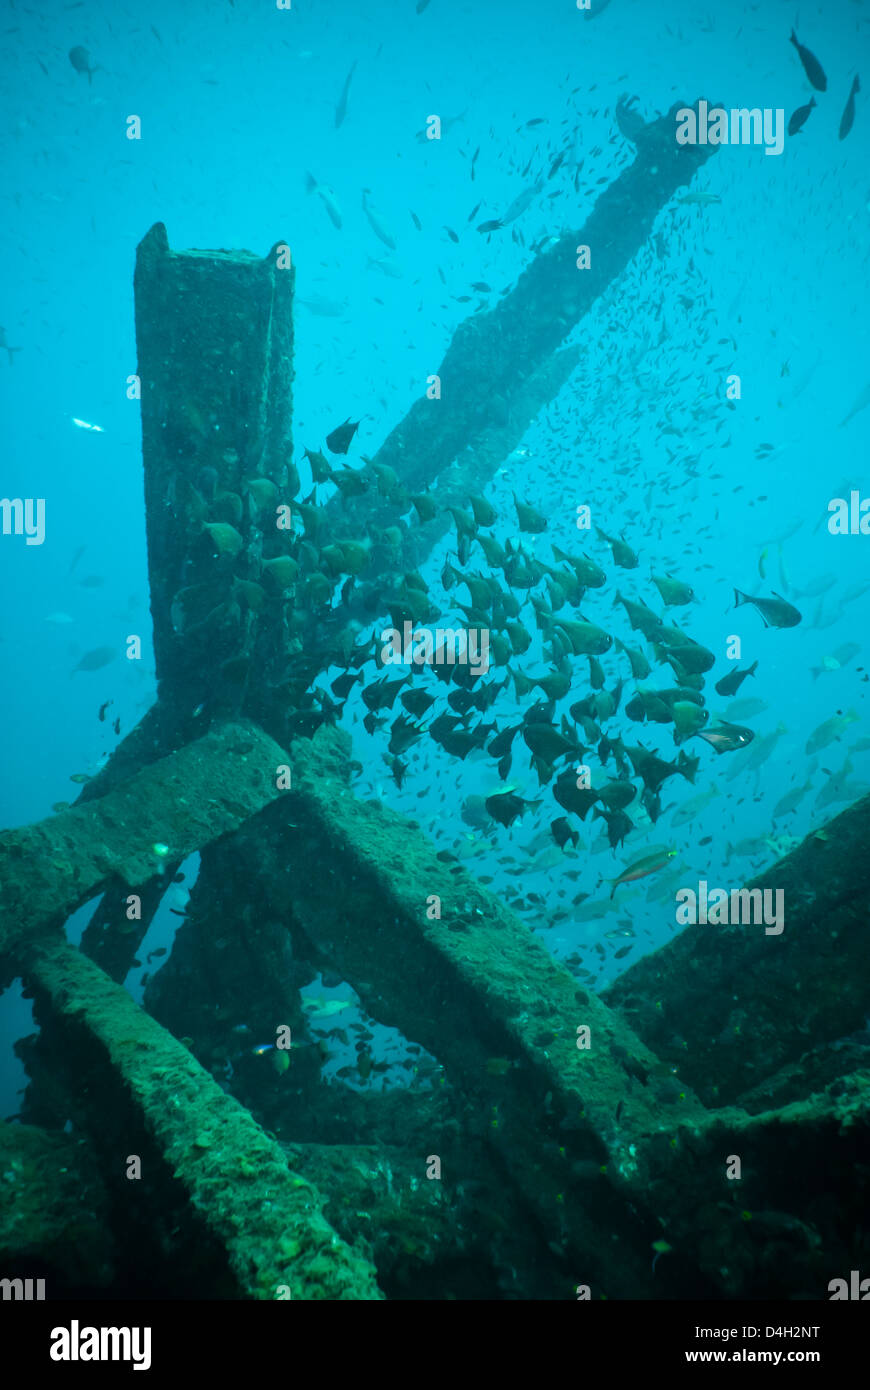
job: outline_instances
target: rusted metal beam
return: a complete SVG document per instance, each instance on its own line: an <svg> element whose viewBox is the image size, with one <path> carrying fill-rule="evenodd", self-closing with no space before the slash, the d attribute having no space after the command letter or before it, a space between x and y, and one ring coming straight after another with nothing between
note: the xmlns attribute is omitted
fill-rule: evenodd
<svg viewBox="0 0 870 1390"><path fill-rule="evenodd" d="M870 896L870 796L865 796L748 884L748 889L783 893L784 926L781 934L767 934L764 925L690 925L664 946L631 966L602 996L664 1061L672 1062L708 1105L727 1105L811 1048L861 1029L867 1019L870 996L870 954L867 950L867 903ZM744 885L709 884L730 888Z"/></svg>
<svg viewBox="0 0 870 1390"><path fill-rule="evenodd" d="M289 1170L282 1149L259 1129L249 1113L215 1083L188 1051L86 957L62 940L42 937L23 947L25 979L35 994L37 1014L48 1011L53 1034L65 1034L71 1054L93 1055L95 1045L106 1068L123 1083L123 1093L155 1144L171 1178L185 1193L191 1219L203 1225L216 1249L223 1251L236 1296L257 1299L380 1299L374 1269L364 1257L341 1241L322 1215L322 1198L313 1185ZM128 1162L129 1134L125 1132L123 1114L106 1115L94 1077L78 1098L73 1077L70 1096L83 1112L108 1169L122 1169Z"/></svg>
<svg viewBox="0 0 870 1390"><path fill-rule="evenodd" d="M248 817L279 796L277 769L286 762L286 755L274 741L247 720L214 727L206 736L137 773L102 797L37 823L0 834L0 950L14 955L19 942L48 925L60 925L84 903L101 892L109 881L120 880L132 890L159 875L167 862L185 857L242 824Z"/></svg>

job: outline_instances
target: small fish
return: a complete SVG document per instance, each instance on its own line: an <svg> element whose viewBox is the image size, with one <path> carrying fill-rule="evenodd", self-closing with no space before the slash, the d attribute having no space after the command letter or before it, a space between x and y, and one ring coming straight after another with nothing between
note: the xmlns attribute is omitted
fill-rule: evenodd
<svg viewBox="0 0 870 1390"><path fill-rule="evenodd" d="M345 119L347 113L348 99L351 82L357 63L355 60L350 69L344 84L340 98L335 111L335 128L339 128Z"/></svg>
<svg viewBox="0 0 870 1390"><path fill-rule="evenodd" d="M752 604L761 615L766 627L787 628L797 626L802 620L802 615L796 608L774 592L775 598L771 599L748 596L735 588L735 606L741 606L746 603Z"/></svg>
<svg viewBox="0 0 870 1390"><path fill-rule="evenodd" d="M492 232L501 228L504 224L498 219L490 219L478 225L477 231L483 234Z"/></svg>
<svg viewBox="0 0 870 1390"><path fill-rule="evenodd" d="M716 683L714 688L722 697L729 697L735 695L743 681L749 676L754 676L758 665L757 659L750 667L742 671L735 669Z"/></svg>
<svg viewBox="0 0 870 1390"><path fill-rule="evenodd" d="M796 109L789 119L787 129L789 135L793 135L799 132L807 121L812 110L816 105L815 97L812 97L810 102Z"/></svg>
<svg viewBox="0 0 870 1390"><path fill-rule="evenodd" d="M636 862L623 871L617 879L613 880L610 897L613 898L617 887L624 883L632 882L656 872L667 866L668 861L676 856L677 850L660 850L656 853L651 854Z"/></svg>
<svg viewBox="0 0 870 1390"><path fill-rule="evenodd" d="M90 56L87 50L81 46L75 46L69 52L68 56L71 63L78 74L87 74L90 86L92 79L92 75L99 67L90 65Z"/></svg>
<svg viewBox="0 0 870 1390"><path fill-rule="evenodd" d="M713 193L701 191L691 192L678 199L679 204L688 205L707 206L721 203L721 199L719 195Z"/></svg>
<svg viewBox="0 0 870 1390"><path fill-rule="evenodd" d="M839 137L841 141L846 138L851 129L854 122L855 106L855 96L860 90L859 77L856 73L841 119L839 129Z"/></svg>
<svg viewBox="0 0 870 1390"><path fill-rule="evenodd" d="M304 307L317 316L328 317L342 317L348 310L348 302L333 300L317 294L306 297L296 297L294 302Z"/></svg>
<svg viewBox="0 0 870 1390"><path fill-rule="evenodd" d="M376 236L392 251L396 251L396 241L368 200L370 190L365 187L362 191L362 208Z"/></svg>
<svg viewBox="0 0 870 1390"><path fill-rule="evenodd" d="M500 219L500 225L504 226L516 220L531 204L540 192L543 186L543 180L539 180L518 194Z"/></svg>
<svg viewBox="0 0 870 1390"><path fill-rule="evenodd" d="M856 655L861 651L860 645L855 643L845 643L832 654L824 656L821 660L820 666L810 668L814 681L821 673L830 672L841 669Z"/></svg>
<svg viewBox="0 0 870 1390"><path fill-rule="evenodd" d="M14 359L13 354L22 348L9 345L6 339L5 329L0 326L0 349L4 349L8 352L10 366L14 364Z"/></svg>
<svg viewBox="0 0 870 1390"><path fill-rule="evenodd" d="M75 417L71 417L73 423L76 427L90 431L101 433L105 431L100 426Z"/></svg>
<svg viewBox="0 0 870 1390"><path fill-rule="evenodd" d="M488 1075L494 1077L502 1077L508 1074L515 1064L512 1060L502 1057L492 1057L485 1060L485 1070Z"/></svg>
<svg viewBox="0 0 870 1390"><path fill-rule="evenodd" d="M58 611L46 616L44 621L57 625L71 624L74 620L68 613Z"/></svg>
<svg viewBox="0 0 870 1390"><path fill-rule="evenodd" d="M302 1006L315 1019L331 1017L353 1006L353 1001L345 1000L327 1000L321 996L317 998L306 998L302 1000Z"/></svg>
<svg viewBox="0 0 870 1390"><path fill-rule="evenodd" d="M547 519L528 503L520 502L514 493L514 502L518 518L519 530L533 534L539 534L547 529Z"/></svg>
<svg viewBox="0 0 870 1390"><path fill-rule="evenodd" d="M853 710L849 710L845 714L837 713L817 727L810 736L805 745L805 753L810 754L818 752L843 736L850 724L858 720L860 716Z"/></svg>
<svg viewBox="0 0 870 1390"><path fill-rule="evenodd" d="M361 422L351 423L349 417L346 421L326 436L326 446L332 453L346 455L350 444Z"/></svg>
<svg viewBox="0 0 870 1390"><path fill-rule="evenodd" d="M491 287L488 283L481 281L474 281L470 287L477 292L482 293L491 293Z"/></svg>
<svg viewBox="0 0 870 1390"><path fill-rule="evenodd" d="M117 650L113 647L105 646L90 650L79 659L71 674L81 671L86 672L96 671L104 667L117 657Z"/></svg>
<svg viewBox="0 0 870 1390"><path fill-rule="evenodd" d="M718 724L707 729L698 730L696 736L705 740L720 754L747 746L754 738L754 732L746 727L721 721Z"/></svg>
<svg viewBox="0 0 870 1390"><path fill-rule="evenodd" d="M309 171L306 175L306 189L309 194L316 193L321 199L333 225L340 231L342 227L342 215L333 190L327 186L319 183Z"/></svg>
<svg viewBox="0 0 870 1390"><path fill-rule="evenodd" d="M368 267L379 271L390 278L397 279L403 279L403 271L396 261L387 256L376 258L370 256L366 258Z"/></svg>
<svg viewBox="0 0 870 1390"><path fill-rule="evenodd" d="M856 415L870 405L870 382L862 390L856 398L850 410L841 422L839 427L841 428L848 424Z"/></svg>
<svg viewBox="0 0 870 1390"><path fill-rule="evenodd" d="M492 794L485 799L485 807L490 816L500 824L508 827L529 808L538 805L538 801L527 801L517 794L516 787L509 786Z"/></svg>
<svg viewBox="0 0 870 1390"><path fill-rule="evenodd" d="M83 773L70 774L69 780L74 783L82 785L92 780L92 775Z"/></svg>
<svg viewBox="0 0 870 1390"><path fill-rule="evenodd" d="M790 41L797 51L807 77L812 87L817 91L824 92L827 88L827 79L820 63L810 50L799 43L793 29L790 36Z"/></svg>
<svg viewBox="0 0 870 1390"><path fill-rule="evenodd" d="M728 722L734 722L763 713L769 708L764 700L754 697L750 697L730 702L725 712L725 716Z"/></svg>
<svg viewBox="0 0 870 1390"><path fill-rule="evenodd" d="M694 600L695 596L693 589L687 584L681 581L673 579L670 575L660 576L653 574L652 579L659 591L663 602L668 606L682 606L688 604Z"/></svg>

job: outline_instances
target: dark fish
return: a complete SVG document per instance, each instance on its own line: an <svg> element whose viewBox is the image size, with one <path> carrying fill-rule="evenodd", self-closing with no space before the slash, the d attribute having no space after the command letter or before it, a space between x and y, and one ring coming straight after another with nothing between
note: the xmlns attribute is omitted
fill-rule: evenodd
<svg viewBox="0 0 870 1390"><path fill-rule="evenodd" d="M676 580L669 574L658 576L654 574L650 576L658 589L662 599L666 606L683 606L691 602L694 598L694 592L690 586L682 581Z"/></svg>
<svg viewBox="0 0 870 1390"><path fill-rule="evenodd" d="M422 14L428 6L431 0L417 0L415 10L418 15Z"/></svg>
<svg viewBox="0 0 870 1390"><path fill-rule="evenodd" d="M547 519L527 503L520 502L514 493L514 502L518 517L519 529L524 532L538 534L547 529Z"/></svg>
<svg viewBox="0 0 870 1390"><path fill-rule="evenodd" d="M93 649L84 654L73 669L73 673L80 671L87 672L98 670L110 663L117 655L117 650L113 647L106 646Z"/></svg>
<svg viewBox="0 0 870 1390"><path fill-rule="evenodd" d="M560 849L563 849L570 840L576 849L579 842L579 832L572 830L566 816L551 821L550 829Z"/></svg>
<svg viewBox="0 0 870 1390"><path fill-rule="evenodd" d="M842 140L847 136L852 127L854 121L855 107L855 96L860 90L859 76L856 74L852 86L841 120L839 128L839 139Z"/></svg>
<svg viewBox="0 0 870 1390"><path fill-rule="evenodd" d="M558 777L553 787L553 794L557 802L566 810L577 815L583 820L599 798L599 794L590 788L577 785L578 779L575 770L567 767Z"/></svg>
<svg viewBox="0 0 870 1390"><path fill-rule="evenodd" d="M719 695L730 697L735 695L746 676L754 675L758 665L757 659L750 667L743 671L735 669L716 683L714 688Z"/></svg>
<svg viewBox="0 0 870 1390"><path fill-rule="evenodd" d="M349 419L326 436L326 444L330 452L337 454L347 454L349 446L361 422L350 423Z"/></svg>
<svg viewBox="0 0 870 1390"><path fill-rule="evenodd" d="M758 598L746 595L735 588L735 606L740 606L746 603L751 603L761 615L766 626L781 628L786 628L798 625L802 619L802 615L796 608L774 592L774 599Z"/></svg>
<svg viewBox="0 0 870 1390"><path fill-rule="evenodd" d="M437 508L435 502L431 497L426 494L412 494L409 499L417 511L421 523L425 523L432 520L436 516Z"/></svg>
<svg viewBox="0 0 870 1390"><path fill-rule="evenodd" d="M498 518L498 514L488 500L478 495L471 495L469 499L471 504L473 516L478 525L489 526L494 525Z"/></svg>
<svg viewBox="0 0 870 1390"><path fill-rule="evenodd" d="M332 476L332 470L328 461L322 452L305 449L304 456L310 463L313 482L317 483L329 481Z"/></svg>
<svg viewBox="0 0 870 1390"><path fill-rule="evenodd" d="M800 131L808 119L812 109L817 105L814 97L812 97L810 102L796 109L789 119L787 129L789 135L794 135Z"/></svg>
<svg viewBox="0 0 870 1390"><path fill-rule="evenodd" d="M479 233L487 233L492 232L501 228L503 224L499 219L493 219L484 222L478 225L477 229Z"/></svg>
<svg viewBox="0 0 870 1390"><path fill-rule="evenodd" d="M593 817L605 819L607 826L608 841L611 848L616 849L624 840L626 836L634 829L634 825L626 814L622 811L610 812L602 810L596 806L593 813Z"/></svg>
<svg viewBox="0 0 870 1390"><path fill-rule="evenodd" d="M408 719L403 715L399 715L391 727L391 735L389 743L389 753L393 755L399 755L405 752L425 731L423 727Z"/></svg>
<svg viewBox="0 0 870 1390"><path fill-rule="evenodd" d="M338 699L343 700L347 698L351 690L359 679L359 672L348 672L336 678L329 686Z"/></svg>
<svg viewBox="0 0 870 1390"><path fill-rule="evenodd" d="M98 718L101 723L105 720L106 711L108 707L112 702L110 699L101 705L98 712Z"/></svg>
<svg viewBox="0 0 870 1390"><path fill-rule="evenodd" d="M412 219L417 230L420 231L422 230L422 225L419 218L417 216L412 210L409 210Z"/></svg>
<svg viewBox="0 0 870 1390"><path fill-rule="evenodd" d="M453 242L458 244L459 240L458 234L450 227L445 225L444 228L450 238Z"/></svg>
<svg viewBox="0 0 870 1390"><path fill-rule="evenodd" d="M420 688L404 691L399 697L402 704L408 712L418 718L422 717L429 709L435 701L435 697Z"/></svg>
<svg viewBox="0 0 870 1390"><path fill-rule="evenodd" d="M799 43L793 29L789 40L797 51L810 84L815 90L823 92L827 90L827 81L826 76L817 58L805 47Z"/></svg>
<svg viewBox="0 0 870 1390"><path fill-rule="evenodd" d="M612 537L603 532L600 528L596 527L596 531L600 538L606 541L611 547L615 563L619 566L625 568L634 568L638 566L638 557L623 539Z"/></svg>
<svg viewBox="0 0 870 1390"><path fill-rule="evenodd" d="M484 803L487 811L494 820L503 825L509 827L527 808L538 804L537 802L527 801L518 795L512 787L503 791L495 793L486 798Z"/></svg>
<svg viewBox="0 0 870 1390"><path fill-rule="evenodd" d="M76 46L69 51L69 60L76 71L81 74L87 74L89 83L90 84L92 80L92 73L97 70L97 66L90 66L90 56L87 50L81 46Z"/></svg>
<svg viewBox="0 0 870 1390"><path fill-rule="evenodd" d="M356 65L356 61L354 61L346 78L339 101L336 108L335 115L335 128L340 127L346 117L347 111L349 91L352 78Z"/></svg>
<svg viewBox="0 0 870 1390"><path fill-rule="evenodd" d="M399 690L407 681L409 677L405 675L391 682L388 677L381 678L362 688L361 694L364 702L371 713L375 713L384 708L391 709Z"/></svg>
<svg viewBox="0 0 870 1390"><path fill-rule="evenodd" d="M748 745L754 739L754 733L750 728L722 722L707 729L698 730L695 736L702 738L710 744L719 754L737 749Z"/></svg>

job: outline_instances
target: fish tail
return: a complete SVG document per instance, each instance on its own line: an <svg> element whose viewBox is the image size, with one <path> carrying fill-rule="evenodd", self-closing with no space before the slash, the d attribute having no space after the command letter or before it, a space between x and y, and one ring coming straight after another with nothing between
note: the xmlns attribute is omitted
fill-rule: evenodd
<svg viewBox="0 0 870 1390"><path fill-rule="evenodd" d="M747 595L744 594L736 588L734 589L735 603L735 607L740 606L745 603L750 601Z"/></svg>
<svg viewBox="0 0 870 1390"><path fill-rule="evenodd" d="M756 659L748 669L746 674L749 675L754 676L759 663Z"/></svg>

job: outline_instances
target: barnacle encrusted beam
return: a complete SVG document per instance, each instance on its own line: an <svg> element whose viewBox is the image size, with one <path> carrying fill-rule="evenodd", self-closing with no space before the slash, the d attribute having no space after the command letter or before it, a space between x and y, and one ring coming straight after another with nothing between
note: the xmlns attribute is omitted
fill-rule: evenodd
<svg viewBox="0 0 870 1390"><path fill-rule="evenodd" d="M642 1296L649 1277L649 1246L661 1232L643 1197L648 1174L633 1141L638 1134L671 1133L679 1121L704 1121L706 1112L685 1084L664 1084L662 1065L619 1015L573 979L525 925L455 862L445 862L417 826L376 802L360 802L346 784L346 735L323 728L313 739L293 742L292 824L267 812L262 816L280 863L292 863L292 911L299 925L356 988L368 1013L425 1045L445 1066L448 1075L475 1103L481 1129L531 1209L565 1251L581 1252L585 1272L610 1297ZM619 1261L613 1259L615 1231L619 1237ZM675 1173L670 1201L679 1200ZM668 1154L661 1161L673 1172Z"/></svg>
<svg viewBox="0 0 870 1390"><path fill-rule="evenodd" d="M185 857L241 825L252 814L280 795L278 770L288 761L280 746L247 720L213 727L206 735L135 774L99 799L76 806L36 824L0 833L0 951L14 955L19 941L52 924L59 925L115 878L134 890L160 874L167 863Z"/></svg>
<svg viewBox="0 0 870 1390"><path fill-rule="evenodd" d="M167 1166L166 1177L182 1187L189 1205L182 1216L203 1225L216 1248L224 1251L231 1286L225 1296L259 1299L381 1299L372 1264L338 1237L321 1213L322 1198L313 1184L289 1171L282 1149L261 1130L244 1107L226 1094L181 1044L79 951L60 939L42 937L24 948L24 975L35 996L37 1016L47 1013L52 1036L62 1035L69 1055L91 1058L91 1073L76 1096L75 1076L71 1080L71 1106L94 1107L86 1120L107 1172L120 1174L130 1167L130 1120L126 1100ZM113 1076L122 1082L117 1104L104 1105L99 1080L101 1065L108 1086ZM153 1198L159 1180L150 1173L146 1191ZM130 1200L148 1200L135 1197L137 1184L130 1182Z"/></svg>
<svg viewBox="0 0 870 1390"><path fill-rule="evenodd" d="M708 1105L730 1104L805 1053L865 1027L870 997L870 954L867 949L867 905L870 894L870 794L809 835L795 849L745 886L760 892L754 902L772 921L781 892L782 930L767 930L762 920L727 926L708 921L686 926L677 937L630 967L602 996L664 1060L673 1063Z"/></svg>

